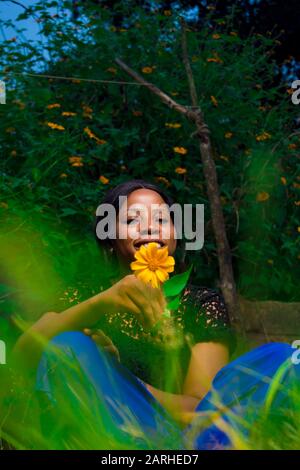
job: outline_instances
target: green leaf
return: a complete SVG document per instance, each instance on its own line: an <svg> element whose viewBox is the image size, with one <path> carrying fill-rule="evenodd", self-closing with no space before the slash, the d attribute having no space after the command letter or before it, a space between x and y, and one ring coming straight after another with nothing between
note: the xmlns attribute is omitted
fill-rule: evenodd
<svg viewBox="0 0 300 470"><path fill-rule="evenodd" d="M166 281L163 285L163 291L165 296L167 297L171 297L178 296L186 285L193 267L193 263L186 272L176 275L170 279Z"/></svg>
<svg viewBox="0 0 300 470"><path fill-rule="evenodd" d="M170 310L175 310L179 307L180 303L180 295L178 295L167 304L167 308Z"/></svg>

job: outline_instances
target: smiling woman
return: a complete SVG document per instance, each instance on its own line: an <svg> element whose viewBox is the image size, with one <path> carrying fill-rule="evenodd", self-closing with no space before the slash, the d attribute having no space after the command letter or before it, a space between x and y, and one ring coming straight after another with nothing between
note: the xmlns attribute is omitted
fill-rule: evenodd
<svg viewBox="0 0 300 470"><path fill-rule="evenodd" d="M130 212L130 206L143 206L149 214L153 205L165 203L169 208L173 201L156 186L141 180L133 180L113 188L102 202L113 205L119 222L115 239L96 240L108 256L108 265L103 264L104 271L112 261L116 268L106 288L93 297L60 313L48 312L19 339L14 350L14 360L21 372L30 371L37 375L35 390L41 406L40 424L46 448L102 448L169 449L226 447L235 445L228 435L211 424L211 419L224 407L222 418L231 421L231 408L237 401L246 406L237 409L245 416L253 397L256 413L263 407L269 382L264 375L273 376L291 352L289 345L279 343L258 348L228 364L230 354L234 347L234 337L222 296L216 289L188 284L181 296L179 307L171 311L171 317L161 322L166 303L161 286L153 287L143 275L141 280L130 271L133 264L141 274L146 266L155 273L160 268L142 257L155 252L162 262L166 261L169 273L174 264L170 262L178 247L172 215L168 219L169 237L165 237L163 217L153 226L151 220L144 224ZM197 441L185 443L186 433L195 422L197 431L192 437ZM120 216L120 196L127 196L129 210ZM292 364L286 377L289 381L297 376L299 370ZM169 330L177 331L179 340L175 344L169 341ZM285 401L289 386L277 395L281 401ZM121 238L119 229L122 225L127 237ZM139 231L130 231L132 220ZM200 422L196 419L206 414L206 419ZM151 245L152 235L156 242Z"/></svg>

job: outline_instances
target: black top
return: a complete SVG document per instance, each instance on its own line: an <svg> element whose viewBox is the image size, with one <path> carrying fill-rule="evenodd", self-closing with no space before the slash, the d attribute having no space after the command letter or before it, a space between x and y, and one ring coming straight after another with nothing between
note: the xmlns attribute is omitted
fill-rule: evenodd
<svg viewBox="0 0 300 470"><path fill-rule="evenodd" d="M119 351L121 362L139 378L155 387L175 393L181 393L184 378L187 372L190 356L191 347L195 344L201 342L216 342L225 344L231 354L235 346L235 340L233 331L230 326L228 314L222 295L214 289L189 284L185 289L181 297L180 305L177 310L172 311L171 315L177 332L177 341L171 343L165 340L163 332L168 325L168 320L165 320L159 331L155 333L145 332L134 316L126 314L105 314L99 327L112 339ZM175 381L168 381L168 376L172 377Z"/></svg>

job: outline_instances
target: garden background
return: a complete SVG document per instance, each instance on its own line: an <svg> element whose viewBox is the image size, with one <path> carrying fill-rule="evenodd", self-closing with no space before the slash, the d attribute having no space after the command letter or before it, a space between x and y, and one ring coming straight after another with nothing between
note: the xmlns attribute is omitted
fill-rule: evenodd
<svg viewBox="0 0 300 470"><path fill-rule="evenodd" d="M291 82L297 78L299 33L297 26L297 1L286 2L284 10L280 1L196 2L182 1L170 2L94 1L12 2L20 7L19 21L1 20L2 41L0 47L1 79L6 83L6 104L0 106L1 183L0 203L1 221L1 335L10 329L10 318L31 322L47 310L60 310L99 291L103 277L102 264L93 234L95 210L105 191L121 182L134 178L142 178L159 183L180 203L205 203L205 241L203 249L195 254L185 253L185 264L194 263L192 282L201 285L219 288L219 265L198 140L191 135L196 129L185 117L167 107L145 87L132 80L115 62L119 57L135 71L182 105L191 106L191 98L182 55L180 17L184 17L187 24L188 53L201 109L210 130L222 206L238 295L244 299L243 310L249 332L267 339L277 332L297 337L300 295L299 288L300 235L299 110L291 101ZM29 40L21 23L30 17L40 27L38 36Z"/></svg>

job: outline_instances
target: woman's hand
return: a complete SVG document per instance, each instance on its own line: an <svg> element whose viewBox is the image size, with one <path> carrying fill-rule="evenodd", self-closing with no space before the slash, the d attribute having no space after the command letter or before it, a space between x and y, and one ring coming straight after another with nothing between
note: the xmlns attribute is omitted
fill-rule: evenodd
<svg viewBox="0 0 300 470"><path fill-rule="evenodd" d="M166 305L166 301L163 294L162 290L157 288L153 288L150 284L146 284L140 280L133 274L124 277L110 288L103 292L104 295L108 313L118 312L122 313L126 312L131 313L135 316L145 330L151 329L160 319Z"/></svg>
<svg viewBox="0 0 300 470"><path fill-rule="evenodd" d="M95 342L98 345L102 348L107 352L114 355L119 362L120 362L120 357L119 352L117 348L109 337L105 335L103 331L99 329L93 329L85 328L83 331L86 335L91 337Z"/></svg>

